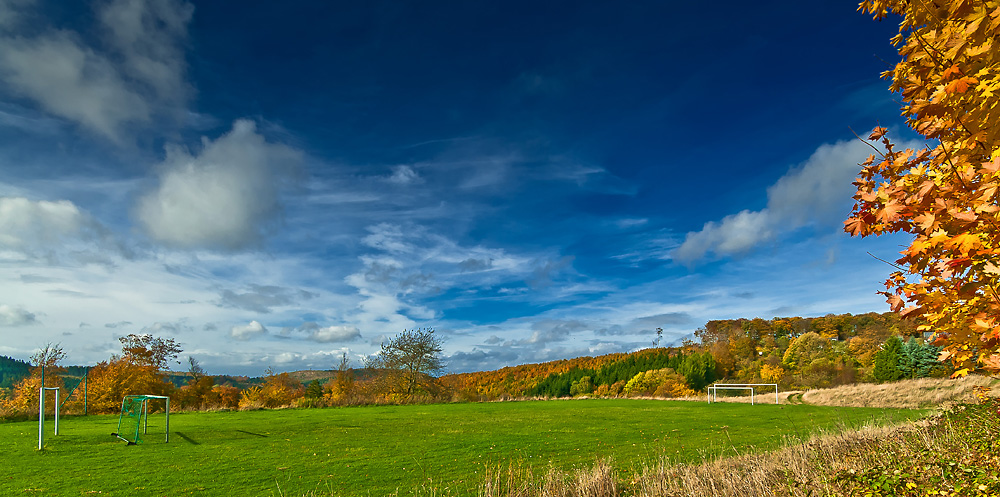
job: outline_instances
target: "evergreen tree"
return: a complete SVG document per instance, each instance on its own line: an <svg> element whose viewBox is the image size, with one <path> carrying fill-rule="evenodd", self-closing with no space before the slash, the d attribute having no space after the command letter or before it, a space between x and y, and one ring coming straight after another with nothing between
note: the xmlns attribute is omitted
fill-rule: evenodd
<svg viewBox="0 0 1000 497"><path fill-rule="evenodd" d="M900 350L898 366L902 376L908 378L921 378L929 376L932 369L940 365L940 363L937 358L941 348L930 344L922 344L912 337L903 344Z"/></svg>
<svg viewBox="0 0 1000 497"><path fill-rule="evenodd" d="M323 396L323 390L321 385L318 380L312 380L306 388L305 395L306 398L319 398Z"/></svg>
<svg viewBox="0 0 1000 497"><path fill-rule="evenodd" d="M894 381L900 379L902 374L899 368L902 345L901 339L897 336L890 336L883 345L881 350L874 355L874 366L872 374L873 378L879 382Z"/></svg>

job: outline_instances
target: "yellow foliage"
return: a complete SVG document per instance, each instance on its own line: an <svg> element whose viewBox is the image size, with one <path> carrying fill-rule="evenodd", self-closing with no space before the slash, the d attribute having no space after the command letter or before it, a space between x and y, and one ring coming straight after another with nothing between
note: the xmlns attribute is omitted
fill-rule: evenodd
<svg viewBox="0 0 1000 497"><path fill-rule="evenodd" d="M769 365L766 364L761 367L760 375L763 380L770 383L776 383L780 382L786 372L782 367Z"/></svg>
<svg viewBox="0 0 1000 497"><path fill-rule="evenodd" d="M109 361L101 362L89 370L88 385L88 411L95 413L114 413L119 412L123 398L127 395L170 395L173 391L173 385L165 381L163 375L159 374L154 366L142 366L131 363L121 358L114 358Z"/></svg>
<svg viewBox="0 0 1000 497"><path fill-rule="evenodd" d="M900 62L883 76L892 79L891 90L902 94L902 110L910 127L930 140L928 149L897 151L882 128L876 128L868 139L881 142L886 151L866 162L857 181L856 205L844 228L853 235L865 236L902 231L914 235L911 245L896 262L902 268L888 277L885 294L895 312L925 321L921 329L935 332L935 343L944 347L942 358L952 360L958 376L977 369L1000 372L1000 360L994 360L1000 350L1000 278L996 264L1000 249L1000 114L1000 48L993 45L1000 37L1000 3L996 0L946 0L938 2L913 2L905 0L864 0L859 9L880 19L892 13L903 16L899 35L892 41L899 46Z"/></svg>
<svg viewBox="0 0 1000 497"><path fill-rule="evenodd" d="M682 397L697 394L694 390L687 387L684 377L670 368L657 369L638 373L625 384L623 391L624 395L635 396L652 395L664 397Z"/></svg>

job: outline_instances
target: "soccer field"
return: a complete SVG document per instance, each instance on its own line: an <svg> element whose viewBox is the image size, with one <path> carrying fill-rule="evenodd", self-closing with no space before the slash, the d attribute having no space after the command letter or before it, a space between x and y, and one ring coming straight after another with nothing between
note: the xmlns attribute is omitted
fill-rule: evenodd
<svg viewBox="0 0 1000 497"><path fill-rule="evenodd" d="M893 422L920 417L923 411L825 407L805 405L756 405L622 399L306 409L244 412L175 413L170 416L170 442L164 443L164 414L150 414L148 432L141 445L129 446L111 435L117 428L118 416L62 417L59 436L52 436L52 419L46 421L45 451L37 451L37 421L0 423L1 495L273 495L296 496L314 492L320 495L410 495L422 488L436 487L439 494L474 495L484 469L519 461L542 468L552 465L562 468L591 465L598 457L611 457L615 466L625 473L665 454L673 460L696 460L706 453L765 450L779 446L786 436L802 438L819 429L840 429L868 422Z"/></svg>

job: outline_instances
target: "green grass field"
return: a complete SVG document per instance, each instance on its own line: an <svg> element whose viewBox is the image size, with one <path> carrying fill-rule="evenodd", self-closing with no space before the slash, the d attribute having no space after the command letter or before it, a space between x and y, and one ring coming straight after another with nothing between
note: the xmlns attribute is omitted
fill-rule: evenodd
<svg viewBox="0 0 1000 497"><path fill-rule="evenodd" d="M442 494L473 494L486 466L497 468L515 460L543 468L551 464L561 468L591 465L597 457L612 457L615 465L625 473L664 454L675 460L695 460L707 453L764 450L778 446L786 436L805 437L817 429L838 429L871 421L890 422L921 417L921 411L787 405L783 406L635 400L589 400L471 404L450 404L210 413L174 413L170 420L170 443L164 443L163 413L151 415L145 443L130 447L109 434L117 429L117 416L62 417L59 437L53 436L51 418L46 423L46 450L37 452L37 421L0 423L0 495L273 495L296 496L314 492L326 495L405 495L433 486Z"/></svg>

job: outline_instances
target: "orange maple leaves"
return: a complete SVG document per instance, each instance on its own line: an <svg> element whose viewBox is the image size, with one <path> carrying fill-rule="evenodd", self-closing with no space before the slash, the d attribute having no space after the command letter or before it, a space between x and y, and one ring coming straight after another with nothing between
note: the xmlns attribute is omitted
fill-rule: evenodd
<svg viewBox="0 0 1000 497"><path fill-rule="evenodd" d="M901 268L888 277L885 294L892 309L902 315L922 317L924 330L935 331L936 343L945 346L941 359L951 359L960 375L976 369L1000 371L1000 215L1000 85L1000 47L992 47L1000 37L1000 0L949 0L934 3L899 0L865 0L858 8L880 20L891 12L903 16L899 34L893 39L903 60L882 76L892 79L891 90L900 92L904 101L901 109L910 127L931 141L931 148L897 151L881 126L874 129L867 139L880 142L884 149L869 157L856 181L856 203L844 229L854 237L894 232L913 233L913 241L896 262Z"/></svg>

